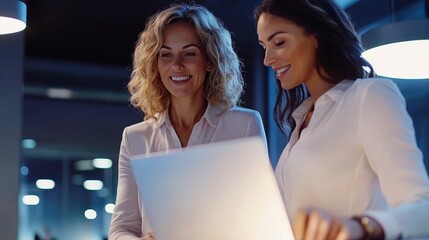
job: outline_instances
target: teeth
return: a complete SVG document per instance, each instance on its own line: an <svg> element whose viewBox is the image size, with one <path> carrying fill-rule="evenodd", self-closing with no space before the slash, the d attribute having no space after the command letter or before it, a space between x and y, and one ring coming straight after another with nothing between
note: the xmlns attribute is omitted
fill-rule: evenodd
<svg viewBox="0 0 429 240"><path fill-rule="evenodd" d="M170 78L174 81L184 81L190 79L190 76L173 76Z"/></svg>
<svg viewBox="0 0 429 240"><path fill-rule="evenodd" d="M291 65L288 65L284 67L277 70L276 73L279 74L283 73L284 72L289 69Z"/></svg>

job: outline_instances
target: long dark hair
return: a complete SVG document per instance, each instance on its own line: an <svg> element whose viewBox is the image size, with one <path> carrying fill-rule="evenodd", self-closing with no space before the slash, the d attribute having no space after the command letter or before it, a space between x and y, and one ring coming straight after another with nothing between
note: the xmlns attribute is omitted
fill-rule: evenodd
<svg viewBox="0 0 429 240"><path fill-rule="evenodd" d="M372 66L361 55L363 49L360 39L348 15L338 6L332 0L263 0L261 4L257 6L254 12L254 18L256 23L262 13L266 13L286 19L305 29L308 34L315 35L319 44L315 54L317 72L325 82L336 84L345 79L354 80L358 78L371 77L375 76ZM295 128L296 124L292 117L292 113L305 99L309 97L309 93L303 84L290 90L283 90L279 82L277 82L278 92L274 110L274 117L278 126L283 133L288 135Z"/></svg>

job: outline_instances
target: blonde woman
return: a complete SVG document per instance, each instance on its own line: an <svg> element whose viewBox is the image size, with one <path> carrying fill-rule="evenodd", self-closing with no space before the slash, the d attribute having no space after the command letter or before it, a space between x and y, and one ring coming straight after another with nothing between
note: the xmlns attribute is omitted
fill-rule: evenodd
<svg viewBox="0 0 429 240"><path fill-rule="evenodd" d="M109 234L109 240L153 239L149 222L145 215L143 204L139 199L137 188L130 166L130 160L132 156L208 143L252 136L261 136L265 141L265 133L259 113L253 110L237 107L243 88L243 81L241 73L241 63L234 51L230 34L216 17L205 8L199 5L181 4L172 6L153 15L149 20L137 43L134 55L134 67L128 87L133 105L145 113L145 121L125 128L121 145L119 159L119 172L116 205L112 218Z"/></svg>

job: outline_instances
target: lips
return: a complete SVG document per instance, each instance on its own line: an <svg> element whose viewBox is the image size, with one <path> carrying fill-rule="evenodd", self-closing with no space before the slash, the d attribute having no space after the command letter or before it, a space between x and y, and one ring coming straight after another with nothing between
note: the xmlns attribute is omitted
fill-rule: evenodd
<svg viewBox="0 0 429 240"><path fill-rule="evenodd" d="M280 68L274 69L277 77L279 77L283 75L290 69L291 65L289 64L285 66Z"/></svg>

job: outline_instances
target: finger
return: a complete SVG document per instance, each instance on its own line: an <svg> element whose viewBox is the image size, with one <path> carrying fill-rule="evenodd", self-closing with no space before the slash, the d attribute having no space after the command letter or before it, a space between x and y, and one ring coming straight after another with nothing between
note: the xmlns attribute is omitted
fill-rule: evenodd
<svg viewBox="0 0 429 240"><path fill-rule="evenodd" d="M334 239L337 240L348 240L350 239L349 236L348 232L343 228L341 228L336 238Z"/></svg>
<svg viewBox="0 0 429 240"><path fill-rule="evenodd" d="M340 232L342 227L341 221L337 218L334 217L332 220L329 231L327 238L331 240L336 239Z"/></svg>
<svg viewBox="0 0 429 240"><path fill-rule="evenodd" d="M332 218L329 214L325 214L321 212L319 212L319 222L317 227L316 234L314 239L317 240L322 240L329 239L328 236L329 233L332 226Z"/></svg>
<svg viewBox="0 0 429 240"><path fill-rule="evenodd" d="M307 221L308 215L306 210L303 210L298 213L294 220L292 228L293 230L294 235L296 239L297 240L303 240L305 236L305 232Z"/></svg>
<svg viewBox="0 0 429 240"><path fill-rule="evenodd" d="M313 240L317 238L317 233L320 221L320 216L318 212L317 211L313 211L309 213L308 217L308 221L306 229L304 234L305 236L305 240Z"/></svg>
<svg viewBox="0 0 429 240"><path fill-rule="evenodd" d="M152 240L154 239L153 232L149 230L149 231L146 232L145 236L142 237L141 240Z"/></svg>

